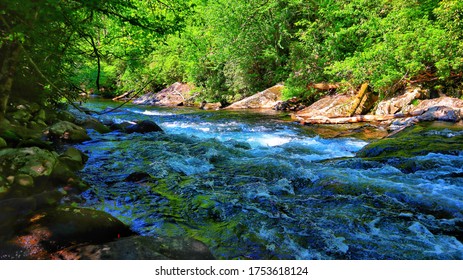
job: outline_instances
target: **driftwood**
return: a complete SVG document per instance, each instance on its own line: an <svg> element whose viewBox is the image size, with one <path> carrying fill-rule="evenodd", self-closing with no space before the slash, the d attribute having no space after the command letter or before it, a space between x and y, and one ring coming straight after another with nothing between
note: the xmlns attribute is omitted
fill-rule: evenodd
<svg viewBox="0 0 463 280"><path fill-rule="evenodd" d="M368 91L367 93L368 83L363 83L359 91L355 97L354 102L352 105L351 110L352 111L348 112L348 116L350 117L354 115L359 107L361 107L361 104L365 102L368 97Z"/></svg>
<svg viewBox="0 0 463 280"><path fill-rule="evenodd" d="M293 115L293 119L298 121L302 124L345 124L349 123L368 122L376 122L389 120L394 119L410 117L413 116L410 114L391 114L387 115L361 115L349 117L341 117L331 118L320 116L321 117L316 117L304 118L303 116L299 116Z"/></svg>
<svg viewBox="0 0 463 280"><path fill-rule="evenodd" d="M307 88L312 88L317 89L323 91L327 91L334 90L338 88L339 88L339 84L320 83L319 83L311 83L307 85Z"/></svg>
<svg viewBox="0 0 463 280"><path fill-rule="evenodd" d="M112 100L115 101L117 101L121 99L128 98L130 94L134 93L135 91L136 90L131 90L127 92L126 92L123 94L113 98Z"/></svg>

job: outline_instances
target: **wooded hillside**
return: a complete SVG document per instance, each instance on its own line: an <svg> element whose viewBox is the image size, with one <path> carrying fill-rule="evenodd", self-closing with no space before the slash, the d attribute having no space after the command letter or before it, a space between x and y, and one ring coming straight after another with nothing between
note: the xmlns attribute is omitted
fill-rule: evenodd
<svg viewBox="0 0 463 280"><path fill-rule="evenodd" d="M6 0L0 4L0 25L1 35L0 112L5 112L9 95L33 97L44 102L53 102L64 98L72 100L82 92L115 96L129 90L138 89L150 82L148 89L157 90L178 81L193 83L201 92L200 99L211 101L232 102L281 82L285 83L285 97L302 97L312 100L316 99L318 92L308 84L322 82L339 83L340 87L357 87L367 81L372 89L382 97L389 95L407 83L426 83L434 89L460 98L463 60L463 2L456 0L341 0L304 1L300 0L167 0L127 1L119 0L97 1L70 0L22 1Z"/></svg>

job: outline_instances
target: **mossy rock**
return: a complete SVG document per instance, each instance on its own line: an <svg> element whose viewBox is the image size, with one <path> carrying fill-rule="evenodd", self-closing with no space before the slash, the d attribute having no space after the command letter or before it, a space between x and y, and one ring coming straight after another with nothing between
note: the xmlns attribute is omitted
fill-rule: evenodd
<svg viewBox="0 0 463 280"><path fill-rule="evenodd" d="M0 137L4 139L7 142L9 147L16 147L23 146L21 147L31 146L35 146L46 147L50 145L42 140L43 126L36 125L32 127L28 127L19 125L15 125L10 123L4 120L0 122Z"/></svg>
<svg viewBox="0 0 463 280"><path fill-rule="evenodd" d="M0 149L3 148L7 147L7 143L4 139L0 137Z"/></svg>
<svg viewBox="0 0 463 280"><path fill-rule="evenodd" d="M49 138L53 140L59 140L64 142L68 142L77 143L87 141L92 139L88 135L86 130L79 126L67 121L61 121L49 127Z"/></svg>
<svg viewBox="0 0 463 280"><path fill-rule="evenodd" d="M85 119L80 121L76 121L76 123L83 127L87 129L92 129L102 134L111 132L111 129L107 126L102 123L98 120L94 118L89 117Z"/></svg>
<svg viewBox="0 0 463 280"><path fill-rule="evenodd" d="M73 171L77 171L83 168L88 158L88 156L83 153L79 150L73 147L69 147L63 154L59 156L59 160L63 163L69 167L69 169Z"/></svg>
<svg viewBox="0 0 463 280"><path fill-rule="evenodd" d="M57 154L37 147L26 148L15 149L9 148L0 150L0 172L6 175L26 174L32 176L33 178L41 176L48 176L52 173L54 165L57 161Z"/></svg>
<svg viewBox="0 0 463 280"><path fill-rule="evenodd" d="M59 111L58 113L57 111L55 118L59 120L70 122L72 123L76 121L76 120L75 116L71 113L67 111ZM50 115L52 115L51 113Z"/></svg>
<svg viewBox="0 0 463 280"><path fill-rule="evenodd" d="M463 151L463 127L459 125L454 125L447 123L433 122L431 123L421 123L407 128L391 137L379 140L366 146L357 153L357 157L379 160L385 160L388 158L407 158L426 155L430 153L436 153L458 155Z"/></svg>

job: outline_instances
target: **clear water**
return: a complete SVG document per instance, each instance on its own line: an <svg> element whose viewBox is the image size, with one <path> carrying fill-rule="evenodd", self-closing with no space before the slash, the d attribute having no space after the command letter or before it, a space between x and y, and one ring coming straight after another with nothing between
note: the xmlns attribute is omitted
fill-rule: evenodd
<svg viewBox="0 0 463 280"><path fill-rule="evenodd" d="M368 142L351 138L326 139L308 134L301 126L282 120L282 115L274 113L240 112L207 112L189 108L177 109L125 106L119 110L100 117L120 122L146 119L153 120L163 128L166 133L126 134L115 132L105 134L89 131L93 140L77 146L91 156L81 176L93 186L84 193L84 206L103 210L116 216L141 235L164 236L188 235L206 243L216 258L223 259L463 259L462 231L463 221L463 177L451 175L463 173L463 157L433 154L416 158L416 161L431 162L432 169L406 174L390 165L356 159L354 154ZM137 182L128 182L123 180L132 172L146 172L152 177L148 180ZM86 105L98 111L113 103L94 101Z"/></svg>

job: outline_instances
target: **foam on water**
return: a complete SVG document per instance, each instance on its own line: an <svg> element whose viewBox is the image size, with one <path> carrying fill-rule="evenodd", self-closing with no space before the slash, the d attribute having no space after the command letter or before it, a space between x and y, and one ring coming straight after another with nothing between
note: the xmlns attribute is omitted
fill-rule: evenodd
<svg viewBox="0 0 463 280"><path fill-rule="evenodd" d="M218 258L373 259L396 259L463 258L463 245L451 232L457 232L463 219L463 168L463 156L432 154L411 159L417 162L425 162L424 168L407 174L387 162L364 161L353 157L367 142L350 138L324 139L318 136L308 137L297 125L279 122L265 115L241 120L237 116L200 111L132 108L109 116L117 122L123 120L152 119L164 129L165 134L91 134L96 141L81 145L81 149L89 152L90 157L83 175L93 187L84 194L86 206L104 210L116 216L131 226L136 232L146 235L191 235L203 240ZM124 178L131 172L148 172L154 182L125 182Z"/></svg>
<svg viewBox="0 0 463 280"><path fill-rule="evenodd" d="M155 110L147 110L143 111L133 110L134 113L150 116L170 116L174 115L173 113L169 112L163 112Z"/></svg>

